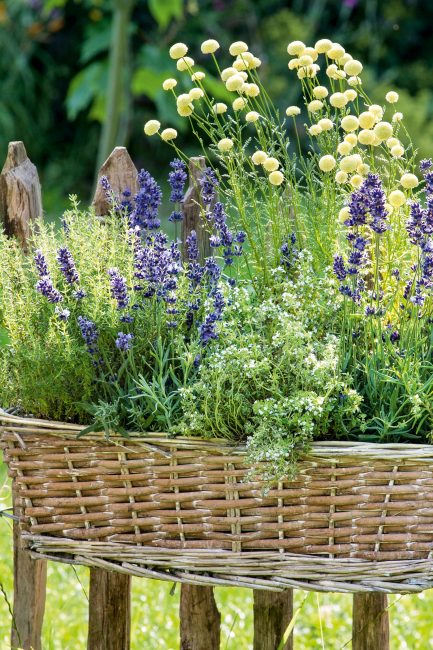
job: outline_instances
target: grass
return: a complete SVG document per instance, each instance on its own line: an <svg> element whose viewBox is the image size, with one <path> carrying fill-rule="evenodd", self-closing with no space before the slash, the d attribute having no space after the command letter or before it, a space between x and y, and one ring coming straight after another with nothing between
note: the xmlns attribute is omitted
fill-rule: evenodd
<svg viewBox="0 0 433 650"><path fill-rule="evenodd" d="M88 593L88 570L83 567L74 567L57 563L49 563L47 597L43 634L43 650L63 650L70 647L86 648ZM151 580L134 578L132 598L132 650L147 649L177 650L179 646L178 623L179 585L172 594L172 584ZM296 650L337 650L350 649L351 623L351 597L347 595L309 593L297 618L295 628ZM389 597L391 622L391 647L395 650L425 650L433 647L430 618L433 605L433 589L417 595ZM222 637L221 650L250 650L252 646L253 619L252 612L252 594L250 590L234 588L216 588L216 597L222 616ZM11 619L5 597L1 592L1 587L11 603L13 590L12 546L12 530L10 520L0 516L0 649L5 650L10 649L9 638ZM6 467L0 463L0 510L10 505L10 485L6 478ZM295 594L295 608L300 606L306 594L297 590Z"/></svg>

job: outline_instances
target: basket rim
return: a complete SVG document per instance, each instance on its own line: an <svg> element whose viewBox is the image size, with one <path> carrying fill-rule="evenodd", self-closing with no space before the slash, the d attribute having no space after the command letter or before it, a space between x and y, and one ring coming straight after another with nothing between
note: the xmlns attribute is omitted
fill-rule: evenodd
<svg viewBox="0 0 433 650"><path fill-rule="evenodd" d="M353 457L389 460L393 459L415 461L422 463L433 463L433 444L393 443L374 443L358 441L337 440L313 441L309 454L304 455L303 460L311 458L332 458ZM246 445L234 442L221 438L208 438L177 436L173 436L163 432L130 432L128 438L119 434L108 438L104 432L93 432L85 435L81 440L92 442L110 442L116 445L125 446L129 443L142 443L144 447L159 446L166 448L199 448L204 450L226 452L240 454L246 454ZM0 434L12 433L19 437L31 436L37 434L58 437L74 438L86 427L82 425L38 418L18 416L11 414L0 408Z"/></svg>

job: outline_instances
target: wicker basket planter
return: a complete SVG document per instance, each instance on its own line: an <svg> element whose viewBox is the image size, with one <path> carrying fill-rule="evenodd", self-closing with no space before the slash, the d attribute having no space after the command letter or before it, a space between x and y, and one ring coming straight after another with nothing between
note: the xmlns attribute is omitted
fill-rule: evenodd
<svg viewBox="0 0 433 650"><path fill-rule="evenodd" d="M303 460L297 481L281 482L263 496L261 483L242 482L247 470L244 449L239 446L153 434L107 441L103 435L91 434L77 440L80 426L11 416L0 411L1 443L10 474L14 478L22 514L22 539L36 557L117 570L134 575L206 585L224 584L278 590L293 587L322 591L357 592L361 591L414 592L433 586L433 446L409 445L377 445L343 442L315 443L312 454Z"/></svg>

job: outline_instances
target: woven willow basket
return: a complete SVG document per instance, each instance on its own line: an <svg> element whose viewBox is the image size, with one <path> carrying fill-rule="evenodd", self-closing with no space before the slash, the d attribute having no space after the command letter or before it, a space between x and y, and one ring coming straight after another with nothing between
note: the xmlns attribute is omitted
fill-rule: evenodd
<svg viewBox="0 0 433 650"><path fill-rule="evenodd" d="M244 447L194 439L174 438L154 434L107 441L102 434L90 434L78 439L79 426L40 420L19 418L0 411L1 443L10 474L15 482L21 514L22 538L35 557L111 569L139 576L206 585L231 585L277 590L294 587L319 591L355 591L414 592L433 586L433 446L328 442L315 444L311 455L303 459L297 481L282 481L264 495L261 483L243 481L247 468Z"/></svg>

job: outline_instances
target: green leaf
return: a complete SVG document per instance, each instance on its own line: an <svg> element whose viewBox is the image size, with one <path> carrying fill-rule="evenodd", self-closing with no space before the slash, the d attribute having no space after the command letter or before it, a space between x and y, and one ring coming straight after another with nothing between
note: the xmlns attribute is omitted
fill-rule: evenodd
<svg viewBox="0 0 433 650"><path fill-rule="evenodd" d="M163 30L167 27L172 19L180 19L183 14L183 0L149 0L149 9L151 14L158 24L159 28Z"/></svg>
<svg viewBox="0 0 433 650"><path fill-rule="evenodd" d="M89 62L94 57L102 52L105 52L109 50L111 31L111 27L110 23L106 22L101 24L99 22L96 29L95 26L86 30L85 37L81 49L80 62L84 64Z"/></svg>
<svg viewBox="0 0 433 650"><path fill-rule="evenodd" d="M7 331L5 328L1 327L0 328L0 347L3 347L9 344L10 342L9 336Z"/></svg>
<svg viewBox="0 0 433 650"><path fill-rule="evenodd" d="M66 100L68 118L72 120L75 119L78 113L88 107L99 95L103 95L106 91L107 79L108 65L106 61L99 61L92 63L77 74L72 80L69 87Z"/></svg>
<svg viewBox="0 0 433 650"><path fill-rule="evenodd" d="M170 72L164 71L159 71L149 68L141 68L134 73L132 80L132 92L134 96L144 95L154 100L161 89L162 83L167 76L170 76Z"/></svg>

